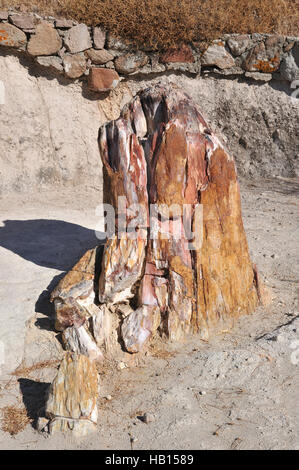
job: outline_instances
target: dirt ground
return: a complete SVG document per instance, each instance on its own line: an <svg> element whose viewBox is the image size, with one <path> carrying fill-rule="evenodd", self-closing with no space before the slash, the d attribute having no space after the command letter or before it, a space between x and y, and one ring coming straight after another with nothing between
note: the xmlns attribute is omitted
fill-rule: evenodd
<svg viewBox="0 0 299 470"><path fill-rule="evenodd" d="M31 198L15 197L0 200L0 254L1 258L0 287L0 306L2 321L0 344L4 350L4 363L0 365L0 407L2 411L0 426L0 449L132 449L205 449L299 449L299 357L298 272L299 212L298 207L299 179L277 178L259 181L241 181L243 217L252 257L273 297L272 303L265 307L259 307L253 315L241 317L230 330L224 330L207 343L194 336L179 345L156 342L141 359L138 367L119 370L113 367L103 367L100 371L99 419L97 432L82 439L75 439L70 436L40 434L33 426L42 405L48 384L53 379L62 349L53 332L53 312L48 300L49 293L62 275L87 249L96 244L94 229L99 222L95 214L96 195L40 193ZM24 419L24 426L7 422L7 406L24 409L31 420ZM154 420L146 425L140 418L146 412L153 415ZM9 373L21 364L16 375ZM11 436L4 428L17 433Z"/></svg>

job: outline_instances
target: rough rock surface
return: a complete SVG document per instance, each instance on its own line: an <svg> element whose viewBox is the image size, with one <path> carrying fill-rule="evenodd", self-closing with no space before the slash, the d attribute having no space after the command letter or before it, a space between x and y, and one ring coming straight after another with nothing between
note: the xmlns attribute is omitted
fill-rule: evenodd
<svg viewBox="0 0 299 470"><path fill-rule="evenodd" d="M88 251L85 254L59 283L51 295L51 301L54 302L56 315L55 322L55 329L62 332L62 342L66 350L87 356L91 360L100 361L103 357L103 352L110 352L115 342L114 337L116 333L112 331L112 312L103 305L98 305L98 290L95 286L95 274L99 269L99 264L101 260L102 247L98 247Z"/></svg>
<svg viewBox="0 0 299 470"><path fill-rule="evenodd" d="M58 57L54 56L42 56L36 58L36 62L44 67L48 67L60 72L61 71L63 70L62 59Z"/></svg>
<svg viewBox="0 0 299 470"><path fill-rule="evenodd" d="M88 76L89 87L92 91L101 92L106 92L114 89L118 85L120 78L116 71L111 69L97 68L90 68L89 78Z"/></svg>
<svg viewBox="0 0 299 470"><path fill-rule="evenodd" d="M299 79L299 46L297 45L292 48L290 53L283 58L280 69L280 72L283 78L291 82Z"/></svg>
<svg viewBox="0 0 299 470"><path fill-rule="evenodd" d="M244 69L250 72L272 73L278 70L280 65L282 49L284 40L282 36L272 36L267 38L265 42L261 42L254 47L254 48L250 50L243 64Z"/></svg>
<svg viewBox="0 0 299 470"><path fill-rule="evenodd" d="M142 67L147 64L148 60L148 57L142 52L138 52L136 53L131 53L120 56L115 60L115 67L116 69L119 73L128 74L135 72L138 68Z"/></svg>
<svg viewBox="0 0 299 470"><path fill-rule="evenodd" d="M83 53L80 53L76 54L65 54L63 57L63 63L66 76L70 78L78 78L82 76L86 70L86 61L85 57Z"/></svg>
<svg viewBox="0 0 299 470"><path fill-rule="evenodd" d="M30 30L35 28L38 22L38 20L35 16L25 13L21 13L23 14L14 14L10 15L10 19L13 24L17 27Z"/></svg>
<svg viewBox="0 0 299 470"><path fill-rule="evenodd" d="M34 56L52 55L57 53L60 49L62 45L62 41L57 31L53 27L53 26L46 22L41 22L36 28L36 34L32 35L28 43L28 53Z"/></svg>
<svg viewBox="0 0 299 470"><path fill-rule="evenodd" d="M246 72L245 75L245 77L250 78L257 81L268 82L272 79L272 75L268 73L256 72Z"/></svg>
<svg viewBox="0 0 299 470"><path fill-rule="evenodd" d="M7 20L8 18L8 12L6 11L1 10L0 13L0 19L3 20Z"/></svg>
<svg viewBox="0 0 299 470"><path fill-rule="evenodd" d="M0 26L0 45L5 46L18 48L23 46L27 43L27 38L24 32L16 27L10 24L6 23L2 23Z"/></svg>
<svg viewBox="0 0 299 470"><path fill-rule="evenodd" d="M78 53L83 51L92 47L92 44L88 28L85 24L80 24L75 26L68 30L64 38L64 42L69 52L74 53Z"/></svg>
<svg viewBox="0 0 299 470"><path fill-rule="evenodd" d="M179 48L173 48L167 51L160 57L160 61L163 63L193 63L195 60L191 49L190 46L184 45Z"/></svg>
<svg viewBox="0 0 299 470"><path fill-rule="evenodd" d="M237 35L228 39L227 43L231 51L234 56L239 56L245 52L252 47L253 47L253 42L249 35Z"/></svg>
<svg viewBox="0 0 299 470"><path fill-rule="evenodd" d="M126 51L130 49L130 45L123 40L123 39L119 37L115 37L111 34L109 32L107 35L107 45L109 49L117 50L122 51Z"/></svg>
<svg viewBox="0 0 299 470"><path fill-rule="evenodd" d="M94 64L99 65L105 64L110 61L114 60L114 56L108 51L104 49L98 50L93 49L89 49L89 50L85 52L88 57Z"/></svg>
<svg viewBox="0 0 299 470"><path fill-rule="evenodd" d="M201 60L202 66L216 66L222 69L226 69L234 67L235 63L232 57L226 50L223 43L218 42L209 46L202 56Z"/></svg>
<svg viewBox="0 0 299 470"><path fill-rule="evenodd" d="M119 237L115 235L107 241L103 255L102 270L103 275L100 277L99 292L99 299L101 303L109 303L114 304L126 301L134 296L132 289L141 277L145 256L146 241L139 232L137 239L130 239L129 235L125 233Z"/></svg>
<svg viewBox="0 0 299 470"><path fill-rule="evenodd" d="M112 327L112 322L111 313L105 305L101 305L95 310L91 317L91 330L93 337L95 340L97 345L101 348L106 352L110 349L112 334L113 334Z"/></svg>
<svg viewBox="0 0 299 470"><path fill-rule="evenodd" d="M167 70L171 71L172 70L184 73L191 73L196 75L200 73L201 69L201 65L199 61L195 62L172 62L168 63L165 65L166 69Z"/></svg>
<svg viewBox="0 0 299 470"><path fill-rule="evenodd" d="M68 29L72 27L73 26L73 22L72 20L64 19L57 19L55 22L56 29L57 28L64 28Z"/></svg>
<svg viewBox="0 0 299 470"><path fill-rule="evenodd" d="M106 33L103 29L99 27L95 27L94 29L93 27L93 40L95 49L103 49L105 46L106 37Z"/></svg>
<svg viewBox="0 0 299 470"><path fill-rule="evenodd" d="M126 317L122 324L121 333L127 351L133 353L139 352L147 343L152 337L159 326L161 321L161 318L159 308L144 305Z"/></svg>
<svg viewBox="0 0 299 470"><path fill-rule="evenodd" d="M96 404L98 393L98 376L95 364L89 360L86 356L69 353L66 354L60 365L57 375L50 387L48 399L46 405L46 416L50 419L49 430L51 434L57 431L63 431L72 430L75 435L83 436L92 431L96 431L97 417L98 413Z"/></svg>

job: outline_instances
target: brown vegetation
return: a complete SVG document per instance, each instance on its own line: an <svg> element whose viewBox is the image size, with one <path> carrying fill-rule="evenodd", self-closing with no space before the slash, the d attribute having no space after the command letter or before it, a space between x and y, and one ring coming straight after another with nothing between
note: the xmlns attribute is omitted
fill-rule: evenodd
<svg viewBox="0 0 299 470"><path fill-rule="evenodd" d="M15 435L22 431L30 422L30 418L28 417L26 409L22 406L12 405L6 407L2 409L1 427L4 432L7 432L12 435Z"/></svg>
<svg viewBox="0 0 299 470"><path fill-rule="evenodd" d="M225 33L274 33L292 35L297 35L299 21L298 6L298 0L243 0L25 0L21 2L17 0L0 0L0 9L8 6L19 7L22 11L28 10L72 18L90 25L101 24L115 35L120 36L138 46L148 46L156 48L163 48L186 42L200 40L208 41Z"/></svg>

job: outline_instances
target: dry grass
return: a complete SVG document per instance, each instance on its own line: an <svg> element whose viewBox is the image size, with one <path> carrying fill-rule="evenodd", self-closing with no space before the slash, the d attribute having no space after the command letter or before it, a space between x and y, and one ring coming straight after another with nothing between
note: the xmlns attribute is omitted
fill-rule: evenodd
<svg viewBox="0 0 299 470"><path fill-rule="evenodd" d="M57 368L60 362L59 360L54 360L50 361L44 361L40 362L28 367L20 365L12 374L13 375L19 377L29 377L32 372L46 368Z"/></svg>
<svg viewBox="0 0 299 470"><path fill-rule="evenodd" d="M8 432L11 435L15 435L22 431L30 422L30 418L28 417L26 409L23 407L15 405L11 405L6 407L2 409L1 427L4 432Z"/></svg>
<svg viewBox="0 0 299 470"><path fill-rule="evenodd" d="M21 2L17 0L0 0L0 9L9 6L19 7L23 10L28 10L72 18L90 25L101 24L109 31L121 37L138 46L147 46L158 49L164 48L185 42L200 40L208 41L225 33L274 33L292 35L298 35L299 13L299 0L157 0L25 0Z"/></svg>
<svg viewBox="0 0 299 470"><path fill-rule="evenodd" d="M175 353L171 351L167 351L166 349L158 349L150 348L150 355L153 357L160 359L167 359L175 356Z"/></svg>

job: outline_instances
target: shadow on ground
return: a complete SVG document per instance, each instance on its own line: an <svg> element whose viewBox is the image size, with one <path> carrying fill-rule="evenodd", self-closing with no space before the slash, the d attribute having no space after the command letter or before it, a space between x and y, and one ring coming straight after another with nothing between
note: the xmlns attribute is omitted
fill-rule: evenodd
<svg viewBox="0 0 299 470"><path fill-rule="evenodd" d="M82 256L85 251L98 245L100 241L96 236L94 231L76 224L59 220L38 219L34 220L4 220L4 227L0 227L0 245L27 260L40 266L65 271L69 270L78 260Z"/></svg>
<svg viewBox="0 0 299 470"><path fill-rule="evenodd" d="M49 295L59 281L65 274L80 258L86 251L102 243L101 239L97 238L94 231L76 224L59 220L38 219L34 220L4 220L4 227L0 227L0 246L13 252L28 261L43 267L59 270L63 272L55 276L45 290L40 294L35 306L35 312L44 314L45 318L38 319L37 326L43 329L53 330L53 321L54 313L53 306L49 300Z"/></svg>
<svg viewBox="0 0 299 470"><path fill-rule="evenodd" d="M50 383L37 382L30 379L22 378L18 380L22 397L27 413L28 417L32 420L33 427L36 427L37 420L39 416L43 416L49 388Z"/></svg>

